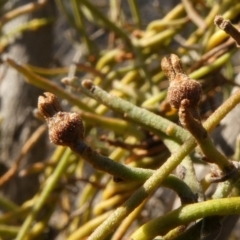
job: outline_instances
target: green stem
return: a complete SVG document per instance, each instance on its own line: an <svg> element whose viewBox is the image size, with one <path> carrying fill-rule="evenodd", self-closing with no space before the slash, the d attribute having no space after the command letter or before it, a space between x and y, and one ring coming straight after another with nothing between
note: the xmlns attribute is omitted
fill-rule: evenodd
<svg viewBox="0 0 240 240"><path fill-rule="evenodd" d="M64 16L65 14L65 16L70 24L71 24L73 28L76 28L75 22L72 16L73 15L69 13L65 5L64 4L65 1L63 0L56 0L56 3L60 11Z"/></svg>
<svg viewBox="0 0 240 240"><path fill-rule="evenodd" d="M216 110L215 111L203 124L204 128L209 132L211 132L219 123L226 115L236 107L236 105L240 103L240 90L238 90L232 95Z"/></svg>
<svg viewBox="0 0 240 240"><path fill-rule="evenodd" d="M132 167L118 163L109 158L105 156L101 155L92 149L92 148L85 144L85 142L79 141L76 145L71 147L72 151L73 151L79 155L85 160L91 164L94 168L108 173L122 180L129 181L145 181L154 174L154 170L138 168ZM176 192L180 198L183 204L186 203L195 201L195 196L192 192L188 185L176 177L169 175L163 182L163 186L170 188Z"/></svg>
<svg viewBox="0 0 240 240"><path fill-rule="evenodd" d="M137 123L147 129L162 137L170 138L176 141L181 142L185 141L189 136L188 132L182 128L168 120L153 113L149 111L136 106L124 100L113 95L109 94L97 86L93 85L91 81L91 84L88 79L82 82L83 88L84 93L100 102L106 106L119 113L123 114L124 117L133 121ZM88 89L88 82L91 86L90 85ZM79 87L76 85L72 87Z"/></svg>
<svg viewBox="0 0 240 240"><path fill-rule="evenodd" d="M89 240L96 240L96 239L100 240L105 239L120 222L131 212L145 199L149 197L160 185L166 178L178 165L185 156L194 149L195 145L195 141L191 138L183 144L181 148L174 154L172 154L170 158L162 165L160 169L156 170L154 174L127 200L123 205L116 209L114 213L111 215L109 217L103 224L99 226L89 238Z"/></svg>
<svg viewBox="0 0 240 240"><path fill-rule="evenodd" d="M234 156L234 160L239 161L240 161L240 135L238 135L236 140L235 151Z"/></svg>
<svg viewBox="0 0 240 240"><path fill-rule="evenodd" d="M219 199L209 200L204 202L192 204L185 206L179 208L163 216L157 218L145 224L136 231L130 238L134 240L139 240L152 239L158 235L163 235L172 229L180 225L184 225L197 220L204 217L215 215L220 215L222 216L227 215L240 214L240 197L233 197L235 198Z"/></svg>
<svg viewBox="0 0 240 240"><path fill-rule="evenodd" d="M195 195L198 196L195 198L198 198L201 202L204 198L204 196L203 191L201 185L196 176L196 174L194 168L192 158L191 160L190 156L186 156L178 167L179 167L179 171L183 171L183 178L181 178L190 188ZM178 150L178 149L180 145L179 144L169 139L164 139L163 141L164 143L168 148L171 153L173 153ZM180 173L181 176L181 172Z"/></svg>
<svg viewBox="0 0 240 240"><path fill-rule="evenodd" d="M175 27L180 25L178 24L185 24L189 21L188 18L184 17L185 18L171 20L165 19L164 18L159 20L155 20L151 22L148 26L148 31L153 30L157 31L161 31L170 27Z"/></svg>
<svg viewBox="0 0 240 240"><path fill-rule="evenodd" d="M36 222L32 228L29 232L26 239L25 237L25 240L34 240L43 237L47 228L51 217L55 209L55 204L57 204L57 202L52 201L52 202L44 208L45 212L44 216L41 220L41 221ZM58 200L57 198L56 200Z"/></svg>
<svg viewBox="0 0 240 240"><path fill-rule="evenodd" d="M104 24L107 27L112 31L114 32L120 37L129 45L131 42L131 41L126 33L114 23L112 22L102 13L87 0L80 0L81 4L85 6L89 11L93 13L93 15L100 19Z"/></svg>
<svg viewBox="0 0 240 240"><path fill-rule="evenodd" d="M133 222L136 221L137 221L138 217L141 213L144 208L147 201L143 201L135 210L124 219L113 235L111 239L114 240L124 239L124 236L127 231L130 227Z"/></svg>
<svg viewBox="0 0 240 240"><path fill-rule="evenodd" d="M89 162L95 169L106 172L115 177L119 178L123 180L134 181L144 181L150 177L154 172L153 170L148 169L136 168L125 165L118 163L107 157L102 155L95 151L84 142L80 141L73 146L71 146L72 151L73 151L78 154L85 160Z"/></svg>
<svg viewBox="0 0 240 240"><path fill-rule="evenodd" d="M76 27L79 32L80 34L81 32L82 38L84 43L87 48L87 54L89 54L93 52L92 49L92 44L87 33L85 29L82 13L79 9L79 7L78 0L71 0L72 3L74 16L75 22Z"/></svg>
<svg viewBox="0 0 240 240"><path fill-rule="evenodd" d="M145 100L141 105L142 108L152 109L153 107L161 102L165 99L167 95L167 91L164 90L160 92L159 93L152 96Z"/></svg>
<svg viewBox="0 0 240 240"><path fill-rule="evenodd" d="M207 227L208 231L209 230L206 235L221 230L219 227L221 228L221 221L222 221L224 217L222 216L211 216L209 217L203 218L203 219L199 221L189 228L184 232L178 236L175 237L174 240L178 240L195 239L199 239L199 236L204 235Z"/></svg>
<svg viewBox="0 0 240 240"><path fill-rule="evenodd" d="M138 4L136 0L128 0L128 2L132 15L134 23L135 23L140 30L141 27L141 18Z"/></svg>
<svg viewBox="0 0 240 240"><path fill-rule="evenodd" d="M107 157L101 155L92 149L92 148L85 144L85 142L79 141L76 145L71 147L72 151L78 154L84 159L91 164L94 168L108 173L116 177L126 181L144 181L153 175L155 171L148 169L136 168L125 165L118 163ZM176 192L180 198L183 204L195 201L195 196L192 192L188 185L176 177L170 175L163 180L163 186L170 188Z"/></svg>
<svg viewBox="0 0 240 240"><path fill-rule="evenodd" d="M53 76L62 75L66 75L68 73L69 69L69 67L65 67L53 68L49 69L51 68L46 68L34 66L29 64L27 64L26 67L30 70L36 74L42 75Z"/></svg>
<svg viewBox="0 0 240 240"><path fill-rule="evenodd" d="M20 207L10 200L6 198L6 197L1 194L0 197L0 203L1 209L10 210L10 211L14 211L20 208Z"/></svg>
<svg viewBox="0 0 240 240"><path fill-rule="evenodd" d="M77 240L85 238L89 235L90 235L93 230L100 224L105 220L107 219L107 218L111 213L112 212L107 212L101 215L96 217L89 221L85 224L80 227L70 235L67 239L68 240Z"/></svg>
<svg viewBox="0 0 240 240"><path fill-rule="evenodd" d="M147 198L161 185L163 181L180 163L194 148L196 146L196 142L191 136L178 150L176 153L172 154L164 164L145 182L143 186L138 189L123 205L116 209L114 213L110 215L106 221L98 227L90 237L89 240L97 240L105 239L119 224L123 219L139 205ZM217 126L217 125L226 115L229 112L240 102L240 90L239 90L223 103L221 107L216 110L209 118L205 123L204 126L208 131L210 131Z"/></svg>
<svg viewBox="0 0 240 240"><path fill-rule="evenodd" d="M47 91L49 91L68 101L74 105L78 106L79 108L86 111L92 112L94 111L90 108L77 97L71 93L69 93L64 89L63 88L47 79L35 74L26 67L19 64L13 60L9 58L6 61L9 65L15 69L20 73L23 74L26 79L27 82L31 84Z"/></svg>
<svg viewBox="0 0 240 240"><path fill-rule="evenodd" d="M66 170L69 163L69 158L72 153L69 148L64 154L55 169L51 176L47 179L46 183L39 196L36 200L32 208L30 213L25 220L19 232L18 233L16 240L22 240L27 236L28 232L36 217L44 205L51 194L51 193L58 183L59 180L62 175Z"/></svg>
<svg viewBox="0 0 240 240"><path fill-rule="evenodd" d="M217 60L210 64L202 67L195 71L189 74L189 77L193 79L199 79L210 73L219 68L227 62L229 61L232 56L235 51L236 53L236 49L234 49L226 53L217 59Z"/></svg>
<svg viewBox="0 0 240 240"><path fill-rule="evenodd" d="M27 214L30 210L33 204L33 200L28 200L30 201L25 202L22 206L15 210L10 212L5 213L1 215L0 216L0 225L1 223L5 224L10 222L24 219Z"/></svg>
<svg viewBox="0 0 240 240"><path fill-rule="evenodd" d="M0 19L0 32L1 30L3 25L12 20L22 15L29 13L33 13L33 12L38 10L42 8L48 2L45 0L43 1L41 1L33 3L29 3L19 7L13 9L2 15ZM2 2L4 2L3 0Z"/></svg>
<svg viewBox="0 0 240 240"><path fill-rule="evenodd" d="M140 67L139 70L140 75L142 75L141 77L146 80L149 84L150 87L152 87L152 77L145 63L145 58L143 54L142 50L139 44L139 40L134 38L132 40L133 48L135 53L136 59L136 65Z"/></svg>
<svg viewBox="0 0 240 240"><path fill-rule="evenodd" d="M167 29L163 31L150 37L143 38L139 40L139 46L143 48L150 47L159 47L159 44L166 40L167 39L173 38L173 37L176 33L177 30L175 29Z"/></svg>
<svg viewBox="0 0 240 240"><path fill-rule="evenodd" d="M129 122L119 119L108 117L102 116L95 114L87 112L80 112L80 114L81 118L85 121L87 125L99 125L103 128L113 131L120 134L127 133L128 135L132 135L139 139L144 139L145 135L142 131L135 126Z"/></svg>
<svg viewBox="0 0 240 240"><path fill-rule="evenodd" d="M46 18L41 18L37 19L34 19L25 23L21 24L21 25L14 28L8 32L0 36L0 52L3 52L3 49L10 44L10 42L13 40L10 40L15 38L20 34L21 34L26 31L32 31L47 25L51 23L52 21L52 19Z"/></svg>
<svg viewBox="0 0 240 240"><path fill-rule="evenodd" d="M19 231L19 227L6 225L0 224L0 233L1 239L14 239Z"/></svg>

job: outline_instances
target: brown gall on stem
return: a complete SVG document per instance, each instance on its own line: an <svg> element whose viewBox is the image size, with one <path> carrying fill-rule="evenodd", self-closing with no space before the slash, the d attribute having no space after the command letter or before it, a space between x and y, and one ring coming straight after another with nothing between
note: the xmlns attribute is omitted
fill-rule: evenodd
<svg viewBox="0 0 240 240"><path fill-rule="evenodd" d="M171 106L177 109L179 109L182 100L186 99L189 100L190 106L193 107L197 107L201 98L202 94L202 90L201 85L200 83L190 78L184 73L181 62L177 55L173 54L172 54L168 57L164 57L162 60L161 65L162 69L168 78L170 82L170 84L168 90L167 98Z"/></svg>
<svg viewBox="0 0 240 240"><path fill-rule="evenodd" d="M45 97L40 96L38 102L38 108L41 113L45 118L48 124L50 141L57 145L67 146L72 147L80 141L84 141L84 128L82 120L77 113L71 113L63 112L61 107L56 96L50 93L44 93Z"/></svg>
<svg viewBox="0 0 240 240"><path fill-rule="evenodd" d="M237 45L237 47L240 47L240 32L234 27L230 21L223 18L222 16L218 15L217 15L214 20L214 23L221 29L231 36L235 41Z"/></svg>

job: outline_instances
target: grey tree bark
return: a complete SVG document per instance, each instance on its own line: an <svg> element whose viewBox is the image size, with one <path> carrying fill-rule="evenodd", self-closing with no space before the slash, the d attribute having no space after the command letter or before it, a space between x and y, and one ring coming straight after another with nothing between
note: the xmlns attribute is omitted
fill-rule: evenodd
<svg viewBox="0 0 240 240"><path fill-rule="evenodd" d="M26 83L21 75L11 68L7 66L1 66L4 73L0 86L1 112L2 121L1 128L1 173L5 170L11 166L19 154L21 148L33 132L41 123L33 117L32 111L37 105L37 99L42 90L36 88ZM6 53L8 56L22 63L29 63L38 66L47 67L51 61L52 57L52 25L50 24L35 31L26 32L13 43L8 49ZM35 175L24 178L14 177L4 188L5 194L17 203L21 203L32 196L38 188L38 177ZM51 0L41 9L31 14L26 14L7 24L8 29L9 28L25 22L30 19L45 17L53 17L54 13L54 6ZM24 160L24 165L26 166L35 162L43 160L46 156L46 147L44 139L41 139L31 151L27 155ZM19 1L15 0L13 8L33 1L23 0Z"/></svg>

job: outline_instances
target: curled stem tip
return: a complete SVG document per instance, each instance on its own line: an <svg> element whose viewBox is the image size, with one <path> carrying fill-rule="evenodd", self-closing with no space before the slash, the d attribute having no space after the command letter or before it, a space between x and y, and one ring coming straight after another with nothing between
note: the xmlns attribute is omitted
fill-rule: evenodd
<svg viewBox="0 0 240 240"><path fill-rule="evenodd" d="M240 33L237 28L234 27L230 21L223 18L222 16L218 15L217 15L214 20L214 23L221 29L231 36L235 41L238 47L240 47Z"/></svg>
<svg viewBox="0 0 240 240"><path fill-rule="evenodd" d="M82 86L87 89L91 91L95 90L94 89L94 82L93 84L92 80L88 79L86 79L82 81Z"/></svg>
<svg viewBox="0 0 240 240"><path fill-rule="evenodd" d="M179 119L181 123L182 127L183 126L190 131L195 138L199 138L204 139L208 136L207 132L202 125L201 122L199 114L198 108L193 108L190 104L189 100L187 99L183 99L181 102L181 104L179 110Z"/></svg>

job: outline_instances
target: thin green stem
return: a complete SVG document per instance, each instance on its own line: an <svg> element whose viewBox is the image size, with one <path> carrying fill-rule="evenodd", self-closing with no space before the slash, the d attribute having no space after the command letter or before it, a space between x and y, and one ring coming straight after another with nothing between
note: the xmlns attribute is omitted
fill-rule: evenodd
<svg viewBox="0 0 240 240"><path fill-rule="evenodd" d="M114 23L112 22L102 13L87 0L80 0L81 4L85 6L92 14L101 20L107 28L114 32L120 37L129 45L131 42L131 41L127 34L120 28Z"/></svg>
<svg viewBox="0 0 240 240"><path fill-rule="evenodd" d="M109 174L122 180L135 181L144 181L150 177L154 172L153 170L148 169L136 168L125 165L118 163L107 157L102 155L95 151L84 142L82 141L77 142L74 146L70 146L72 150L73 151L78 154L84 159L90 163L95 169L109 173Z"/></svg>
<svg viewBox="0 0 240 240"><path fill-rule="evenodd" d="M178 24L186 24L188 22L188 18L184 17L185 18L171 20L167 19L163 19L165 18L159 20L155 20L151 22L148 26L148 31L152 30L159 31L163 31L161 30L166 29L170 27L175 27L180 25Z"/></svg>
<svg viewBox="0 0 240 240"><path fill-rule="evenodd" d="M21 34L26 31L32 31L47 25L51 23L52 21L52 19L46 18L40 18L38 19L34 19L30 21L24 23L18 26L17 26L8 32L0 36L0 52L2 52L5 47L7 47L12 40L10 40L15 38L20 34Z"/></svg>
<svg viewBox="0 0 240 240"><path fill-rule="evenodd" d="M140 68L139 69L140 74L141 74L143 79L147 79L146 80L149 84L150 87L152 87L152 78L150 73L146 65L144 56L138 39L134 39L133 37L132 42L133 46L136 57L136 66L137 64Z"/></svg>
<svg viewBox="0 0 240 240"><path fill-rule="evenodd" d="M71 147L72 151L78 154L85 160L91 164L94 168L108 173L112 175L116 178L127 181L145 181L154 174L154 170L138 168L133 167L121 164L116 162L111 159L96 152L92 148L85 144L85 142L79 141L76 145ZM180 198L183 204L188 202L192 202L195 200L195 196L192 192L188 185L179 179L173 176L169 176L163 180L163 186L170 188L176 192Z"/></svg>
<svg viewBox="0 0 240 240"><path fill-rule="evenodd" d="M44 208L45 212L44 216L40 221L36 222L32 228L28 233L27 238L24 239L26 240L33 240L44 236L44 231L45 233L46 228L48 228L49 221L55 209L55 204L57 204L56 201L52 201L49 205Z"/></svg>
<svg viewBox="0 0 240 240"><path fill-rule="evenodd" d="M139 40L139 46L143 48L150 47L159 47L159 45L167 39L173 38L173 37L176 33L177 30L175 29L167 29L159 33L147 38L148 37L143 38Z"/></svg>
<svg viewBox="0 0 240 240"><path fill-rule="evenodd" d="M217 60L210 64L202 67L195 71L189 74L189 77L193 79L199 79L210 73L219 68L227 62L229 61L232 56L236 51L236 49L233 49L233 50L226 53L217 59Z"/></svg>
<svg viewBox="0 0 240 240"><path fill-rule="evenodd" d="M60 11L64 16L65 14L65 16L70 24L72 25L72 27L76 28L75 22L72 16L68 11L65 5L64 6L64 1L62 0L55 0L58 7Z"/></svg>
<svg viewBox="0 0 240 240"><path fill-rule="evenodd" d="M6 61L10 66L16 69L19 73L23 74L26 79L27 82L31 84L47 91L52 91L50 92L54 93L60 97L67 100L74 105L78 106L81 109L86 111L93 112L94 111L90 108L77 97L71 93L69 93L64 89L63 88L47 79L40 76L36 74L31 71L26 67L19 64L13 60L9 58Z"/></svg>
<svg viewBox="0 0 240 240"><path fill-rule="evenodd" d="M29 3L19 7L15 8L1 16L0 21L0 31L2 27L2 26L13 19L18 17L24 14L30 13L38 10L42 8L48 2L45 0L43 1L36 2L32 3Z"/></svg>
<svg viewBox="0 0 240 240"><path fill-rule="evenodd" d="M166 178L178 165L186 155L194 149L195 143L193 139L190 139L182 145L182 147L174 154L172 154L170 158L162 165L160 169L156 170L154 174L150 178L121 206L117 208L113 214L111 214L107 220L97 228L89 238L89 240L97 240L95 239L101 240L105 239L118 225L123 219L139 205L141 204L143 200L149 197L160 185Z"/></svg>
<svg viewBox="0 0 240 240"><path fill-rule="evenodd" d="M138 4L136 0L128 0L128 3L132 14L133 20L133 21L140 30L141 28L141 18Z"/></svg>
<svg viewBox="0 0 240 240"><path fill-rule="evenodd" d="M78 154L85 160L89 162L94 168L108 173L120 179L127 181L144 181L154 174L154 170L145 169L132 167L118 163L107 157L101 155L92 149L83 142L80 142L71 148L74 152ZM163 186L171 189L177 193L181 200L182 204L184 204L195 201L195 196L187 184L182 181L173 175L169 175L163 182Z"/></svg>
<svg viewBox="0 0 240 240"><path fill-rule="evenodd" d="M225 217L221 216L214 215L209 217L204 218L196 224L192 226L182 234L176 238L176 240L195 239L202 233L206 227L212 231L213 233L216 229L214 228L218 227L219 223L223 221ZM228 196L235 197L239 196L239 182L236 180L235 182L231 180L228 181L226 181L219 183L215 192L212 196L213 199L226 198L230 197ZM238 191L234 191L235 188ZM216 225L218 222L217 226Z"/></svg>
<svg viewBox="0 0 240 240"><path fill-rule="evenodd" d="M191 46L191 45L196 43L202 36L203 35L205 34L206 30L205 28L199 27L196 31L192 33L188 39L185 44L187 46ZM216 3L211 10L208 15L208 16L205 17L205 21L206 27L208 27L213 24L212 23L214 18L218 13L221 7L219 3ZM183 49L181 47L178 52L185 53L187 49Z"/></svg>
<svg viewBox="0 0 240 240"><path fill-rule="evenodd" d="M178 172L178 175L182 176L182 178L180 177L190 188L200 201L201 201L205 198L204 197L203 191L201 185L196 176L196 174L194 168L192 158L191 160L190 156L186 156L178 167L177 174ZM173 153L178 150L178 149L180 145L170 139L164 139L163 141L164 143L168 148L171 153Z"/></svg>
<svg viewBox="0 0 240 240"><path fill-rule="evenodd" d="M150 109L154 107L156 105L160 103L158 102L162 102L165 99L167 95L167 91L164 90L160 92L159 93L154 95L151 97L150 97L144 101L141 105L142 108L145 108Z"/></svg>
<svg viewBox="0 0 240 240"><path fill-rule="evenodd" d="M30 213L25 220L19 232L18 233L16 240L22 240L27 236L28 232L36 217L44 205L51 194L51 193L58 183L59 180L62 175L66 170L69 163L69 158L72 153L69 148L64 154L55 169L51 176L48 178L43 189L39 196L36 200L32 208Z"/></svg>
<svg viewBox="0 0 240 240"><path fill-rule="evenodd" d="M221 220L225 217L221 216L209 216L211 217L206 217L196 223L185 231L185 232L174 238L174 240L178 240L195 239L199 239L199 236L204 235L205 230L206 232L206 226L208 230L209 229L211 230L207 232L207 234L212 233L214 233L217 229L218 233L221 229L218 228L221 227Z"/></svg>
<svg viewBox="0 0 240 240"><path fill-rule="evenodd" d="M219 123L232 109L236 107L236 105L240 103L240 90L238 90L232 95L216 110L215 111L203 124L204 128L209 132L211 132Z"/></svg>
<svg viewBox="0 0 240 240"><path fill-rule="evenodd" d="M135 126L129 122L119 119L108 117L102 116L95 114L87 112L80 112L80 114L81 118L85 121L87 125L99 125L103 128L113 131L116 133L120 134L127 133L128 135L132 135L139 139L144 139L145 135L142 131Z"/></svg>
<svg viewBox="0 0 240 240"><path fill-rule="evenodd" d="M141 213L143 209L144 208L147 201L143 201L134 211L125 218L117 229L112 237L112 240L115 240L124 239L124 236L127 231L133 222L138 219L138 217Z"/></svg>
<svg viewBox="0 0 240 240"><path fill-rule="evenodd" d="M1 209L10 210L14 211L20 208L20 207L10 200L6 198L6 197L1 194L0 195L0 205Z"/></svg>
<svg viewBox="0 0 240 240"><path fill-rule="evenodd" d="M83 41L87 49L87 54L89 54L93 52L92 48L92 44L88 35L85 29L82 13L79 8L78 0L71 0L72 5L73 7L73 11L75 22L76 27L79 32L80 33L81 33Z"/></svg>
<svg viewBox="0 0 240 240"><path fill-rule="evenodd" d="M117 112L123 114L124 117L133 121L137 123L147 129L162 137L170 137L176 141L181 142L185 141L189 136L188 132L182 128L168 120L153 113L149 111L136 106L124 100L113 95L109 94L102 89L97 86L93 85L91 81L89 88L88 87L89 80L85 80L82 84L84 88L81 90L89 96L93 98ZM73 87L77 87L77 85L73 85Z"/></svg>
<svg viewBox="0 0 240 240"><path fill-rule="evenodd" d="M33 72L37 74L51 76L55 76L64 74L65 75L69 71L69 67L64 67L54 68L48 69L50 68L44 68L35 66L28 64L25 66Z"/></svg>
<svg viewBox="0 0 240 240"><path fill-rule="evenodd" d="M19 231L19 227L7 225L0 224L0 235L2 239L14 239L18 233Z"/></svg>
<svg viewBox="0 0 240 240"><path fill-rule="evenodd" d="M77 240L85 238L100 224L112 213L109 211L101 215L96 217L89 221L85 224L80 227L70 235L67 239L68 240Z"/></svg>
<svg viewBox="0 0 240 240"><path fill-rule="evenodd" d="M197 220L204 217L215 215L220 215L222 216L227 215L240 214L240 197L233 197L235 198L219 199L209 200L204 202L191 204L186 206L181 207L163 216L157 218L145 224L136 231L130 238L134 240L139 240L152 239L158 235L163 235L172 229L180 225L184 225Z"/></svg>
<svg viewBox="0 0 240 240"><path fill-rule="evenodd" d="M20 220L24 219L27 214L30 210L33 204L33 200L28 200L30 201L25 202L22 206L15 210L10 212L5 213L0 216L0 223L6 224L13 221Z"/></svg>
<svg viewBox="0 0 240 240"><path fill-rule="evenodd" d="M234 153L235 151L234 156L234 160L239 161L240 161L240 135L238 135L236 141L235 149Z"/></svg>

